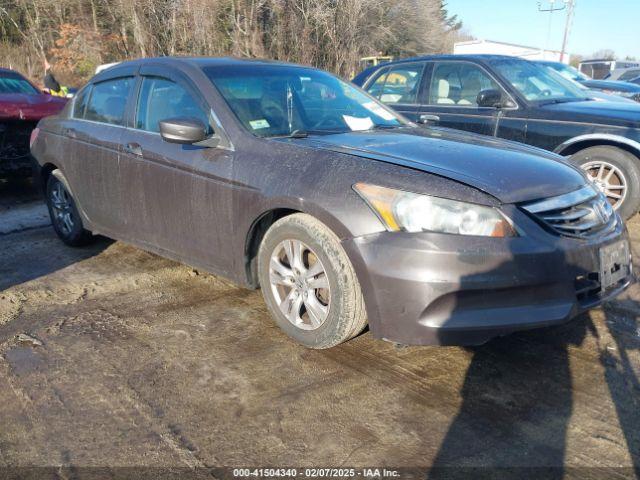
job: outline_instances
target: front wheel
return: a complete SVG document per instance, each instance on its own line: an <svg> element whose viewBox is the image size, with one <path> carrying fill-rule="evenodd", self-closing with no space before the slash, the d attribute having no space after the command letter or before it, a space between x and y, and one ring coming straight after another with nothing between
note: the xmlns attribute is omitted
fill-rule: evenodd
<svg viewBox="0 0 640 480"><path fill-rule="evenodd" d="M571 161L585 170L598 189L603 192L614 209L618 211L622 218L628 219L640 210L640 159L628 152L614 146L597 146L587 148L576 153L570 157Z"/></svg>
<svg viewBox="0 0 640 480"><path fill-rule="evenodd" d="M73 246L82 246L91 242L93 238L92 234L83 227L82 221L74 200L70 193L61 180L55 176L55 170L48 179L46 189L46 201L53 227L56 233L61 240L68 245Z"/></svg>
<svg viewBox="0 0 640 480"><path fill-rule="evenodd" d="M317 349L330 348L351 338L361 332L366 325L366 316L364 302L359 283L352 265L336 235L317 219L305 214L293 214L275 222L265 235L258 253L258 274L263 295L268 308L279 327L288 335L305 346Z"/></svg>

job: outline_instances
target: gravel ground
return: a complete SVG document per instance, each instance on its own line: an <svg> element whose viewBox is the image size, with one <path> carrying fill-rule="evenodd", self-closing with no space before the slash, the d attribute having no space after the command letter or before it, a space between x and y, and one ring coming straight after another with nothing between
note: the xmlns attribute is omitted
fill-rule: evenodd
<svg viewBox="0 0 640 480"><path fill-rule="evenodd" d="M477 348L399 347L372 339L368 333L329 351L310 351L291 342L271 322L259 292L245 290L218 278L117 242L101 239L88 248L70 249L57 240L30 185L0 186L0 477L16 475L16 467L55 467L50 478L89 478L93 467L110 467L94 478L115 477L125 467L155 467L137 473L176 474L178 479L214 466L419 467L433 478L450 478L469 471L458 467L492 467L473 470L476 479L512 473L520 478L640 478L640 291L636 286L617 300L562 327L522 333L499 339ZM630 222L635 245L640 245L640 222ZM34 478L44 478L45 471L34 470Z"/></svg>

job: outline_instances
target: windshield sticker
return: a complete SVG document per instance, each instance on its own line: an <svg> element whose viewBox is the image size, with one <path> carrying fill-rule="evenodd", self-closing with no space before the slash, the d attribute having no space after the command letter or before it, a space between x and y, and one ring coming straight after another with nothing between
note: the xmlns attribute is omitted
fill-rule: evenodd
<svg viewBox="0 0 640 480"><path fill-rule="evenodd" d="M361 105L376 115L387 121L393 120L395 119L394 115L389 112L377 103L373 102L366 102Z"/></svg>
<svg viewBox="0 0 640 480"><path fill-rule="evenodd" d="M252 129L256 130L261 129L268 128L271 126L270 125L266 119L260 119L258 120L253 120L249 122L250 125Z"/></svg>
<svg viewBox="0 0 640 480"><path fill-rule="evenodd" d="M360 118L347 115L342 115L343 118L348 127L353 131L357 131L368 130L372 128L374 124L370 117Z"/></svg>

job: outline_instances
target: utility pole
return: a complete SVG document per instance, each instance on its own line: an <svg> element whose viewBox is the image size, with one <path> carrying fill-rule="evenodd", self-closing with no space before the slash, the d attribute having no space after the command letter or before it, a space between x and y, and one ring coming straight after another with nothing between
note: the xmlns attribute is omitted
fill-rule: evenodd
<svg viewBox="0 0 640 480"><path fill-rule="evenodd" d="M562 47L561 51L560 62L564 62L564 58L566 50L572 18L574 12L575 4L576 0L565 0L567 7L567 12Z"/></svg>
<svg viewBox="0 0 640 480"><path fill-rule="evenodd" d="M538 11L543 12L549 12L550 18L549 32L548 37L550 33L551 21L551 16L553 12L566 9L567 11L561 52L560 61L563 62L566 51L571 24L571 22L575 8L576 0L562 0L562 6L555 6L556 0L549 0L549 7L543 9L542 1L538 1Z"/></svg>
<svg viewBox="0 0 640 480"><path fill-rule="evenodd" d="M549 49L549 42L551 34L551 30L553 14L554 12L564 10L566 7L566 0L561 6L557 7L555 6L556 0L548 0L549 4L548 8L543 8L541 0L537 2L539 12L549 12L549 19L547 33L547 37L545 45L545 51Z"/></svg>

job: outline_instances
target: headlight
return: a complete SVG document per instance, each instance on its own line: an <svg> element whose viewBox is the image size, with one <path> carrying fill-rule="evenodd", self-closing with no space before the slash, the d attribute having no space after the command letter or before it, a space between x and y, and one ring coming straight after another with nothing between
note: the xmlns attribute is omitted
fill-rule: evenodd
<svg viewBox="0 0 640 480"><path fill-rule="evenodd" d="M497 209L485 206L425 195L421 195L363 183L356 183L353 188L364 199L385 225L389 231L395 231L420 232L425 231L465 235L502 237L513 237L518 235L507 218Z"/></svg>

